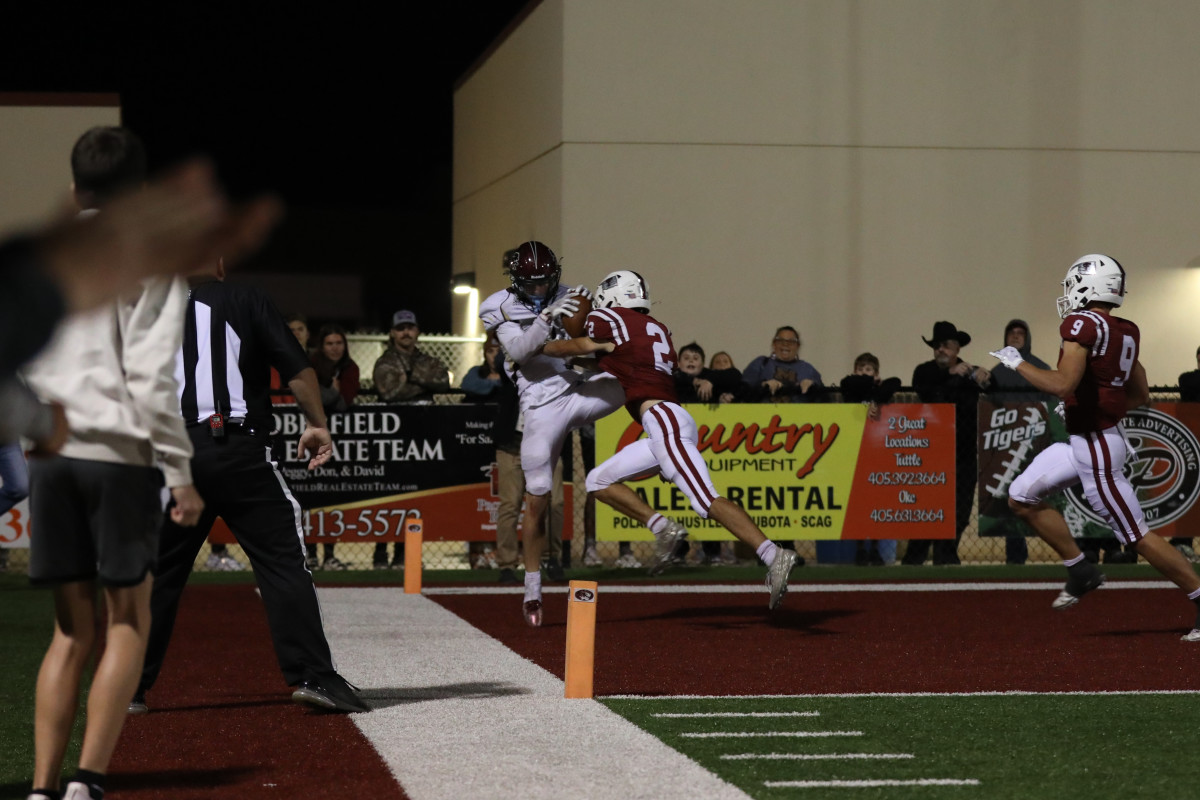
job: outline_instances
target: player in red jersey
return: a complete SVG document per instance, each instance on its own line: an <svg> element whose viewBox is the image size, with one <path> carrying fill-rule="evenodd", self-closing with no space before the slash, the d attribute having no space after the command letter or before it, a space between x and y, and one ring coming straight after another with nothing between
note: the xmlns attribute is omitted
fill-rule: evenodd
<svg viewBox="0 0 1200 800"><path fill-rule="evenodd" d="M658 473L675 484L689 498L692 508L703 518L713 518L740 540L751 546L768 567L769 609L777 608L787 590L787 579L796 561L796 554L769 541L742 508L717 494L697 445L697 426L691 415L678 404L672 373L677 359L668 329L649 314L650 300L644 279L635 272L624 270L610 273L598 287L593 310L586 319L587 337L548 342L542 351L553 358L597 354L599 367L617 378L625 392L627 411L642 425L649 438L637 440L589 472L585 483L589 494L648 526L656 536L656 559L650 574L658 574L670 561L676 544L687 535L685 530L655 512L624 481Z"/></svg>
<svg viewBox="0 0 1200 800"><path fill-rule="evenodd" d="M1062 342L1056 370L1041 369L1025 362L1013 346L990 353L1029 381L1036 388L1063 398L1069 441L1052 445L1042 452L1010 486L1009 504L1063 559L1068 571L1067 584L1052 605L1056 610L1074 606L1083 595L1104 583L1104 574L1082 556L1061 513L1041 501L1046 496L1080 482L1092 508L1109 524L1116 536L1187 593L1197 608L1197 621L1184 641L1200 641L1200 579L1187 560L1160 536L1150 532L1132 486L1122 469L1130 448L1121 423L1128 410L1149 402L1148 382L1139 358L1140 335L1136 324L1110 313L1122 304L1125 293L1125 271L1114 258L1099 254L1081 257L1070 268L1063 282L1064 294L1058 301Z"/></svg>

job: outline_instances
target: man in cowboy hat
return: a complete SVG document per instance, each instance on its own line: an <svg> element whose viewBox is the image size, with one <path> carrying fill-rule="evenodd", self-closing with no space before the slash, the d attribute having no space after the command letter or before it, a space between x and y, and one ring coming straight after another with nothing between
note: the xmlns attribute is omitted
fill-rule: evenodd
<svg viewBox="0 0 1200 800"><path fill-rule="evenodd" d="M954 403L956 407L956 540L911 540L901 563L908 565L921 565L926 559L932 544L934 565L960 564L957 547L963 531L969 523L976 480L977 399L981 389L990 382L989 370L970 365L959 357L960 349L970 343L971 336L948 321L935 322L932 337L922 340L934 350L934 358L917 366L913 374L912 385L922 401L928 403Z"/></svg>

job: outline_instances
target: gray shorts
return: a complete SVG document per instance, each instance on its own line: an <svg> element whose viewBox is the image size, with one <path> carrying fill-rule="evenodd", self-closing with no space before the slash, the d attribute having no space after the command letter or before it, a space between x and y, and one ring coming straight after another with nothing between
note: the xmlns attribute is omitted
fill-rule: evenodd
<svg viewBox="0 0 1200 800"><path fill-rule="evenodd" d="M53 584L97 579L103 586L137 586L155 566L163 509L161 493L162 473L154 468L53 456L30 458L30 579L33 584Z"/></svg>

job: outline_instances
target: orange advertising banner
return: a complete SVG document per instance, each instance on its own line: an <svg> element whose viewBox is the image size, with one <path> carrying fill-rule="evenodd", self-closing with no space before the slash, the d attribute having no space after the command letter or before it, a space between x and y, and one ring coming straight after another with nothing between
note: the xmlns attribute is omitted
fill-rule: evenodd
<svg viewBox="0 0 1200 800"><path fill-rule="evenodd" d="M953 405L896 404L885 406L880 421L868 421L865 407L859 404L733 404L717 406L687 405L699 428L698 447L718 492L744 508L769 538L783 540L954 538L955 430ZM693 539L718 540L731 537L716 521L701 518L680 490L654 476L629 484L652 508L683 523ZM602 461L644 434L626 415L614 414L596 424L596 461ZM641 524L601 505L596 512L597 537L602 540L651 539L651 534Z"/></svg>

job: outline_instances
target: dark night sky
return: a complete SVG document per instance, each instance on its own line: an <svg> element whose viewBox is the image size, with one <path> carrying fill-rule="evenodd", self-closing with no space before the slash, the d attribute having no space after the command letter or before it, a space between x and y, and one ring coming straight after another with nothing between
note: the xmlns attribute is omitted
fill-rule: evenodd
<svg viewBox="0 0 1200 800"><path fill-rule="evenodd" d="M117 92L121 97L125 123L145 138L153 167L160 168L192 153L211 155L229 192L238 198L269 190L283 198L289 214L267 247L241 269L277 273L360 273L364 282L364 326L386 327L391 311L404 305L419 311L424 331L449 330L450 208L453 84L526 6L526 0L436 0L430 4L366 8L359 4L321 4L319 12L300 4L246 3L142 4L140 13L113 10L109 4L44 4L5 14L5 46L0 49L0 91Z"/></svg>

